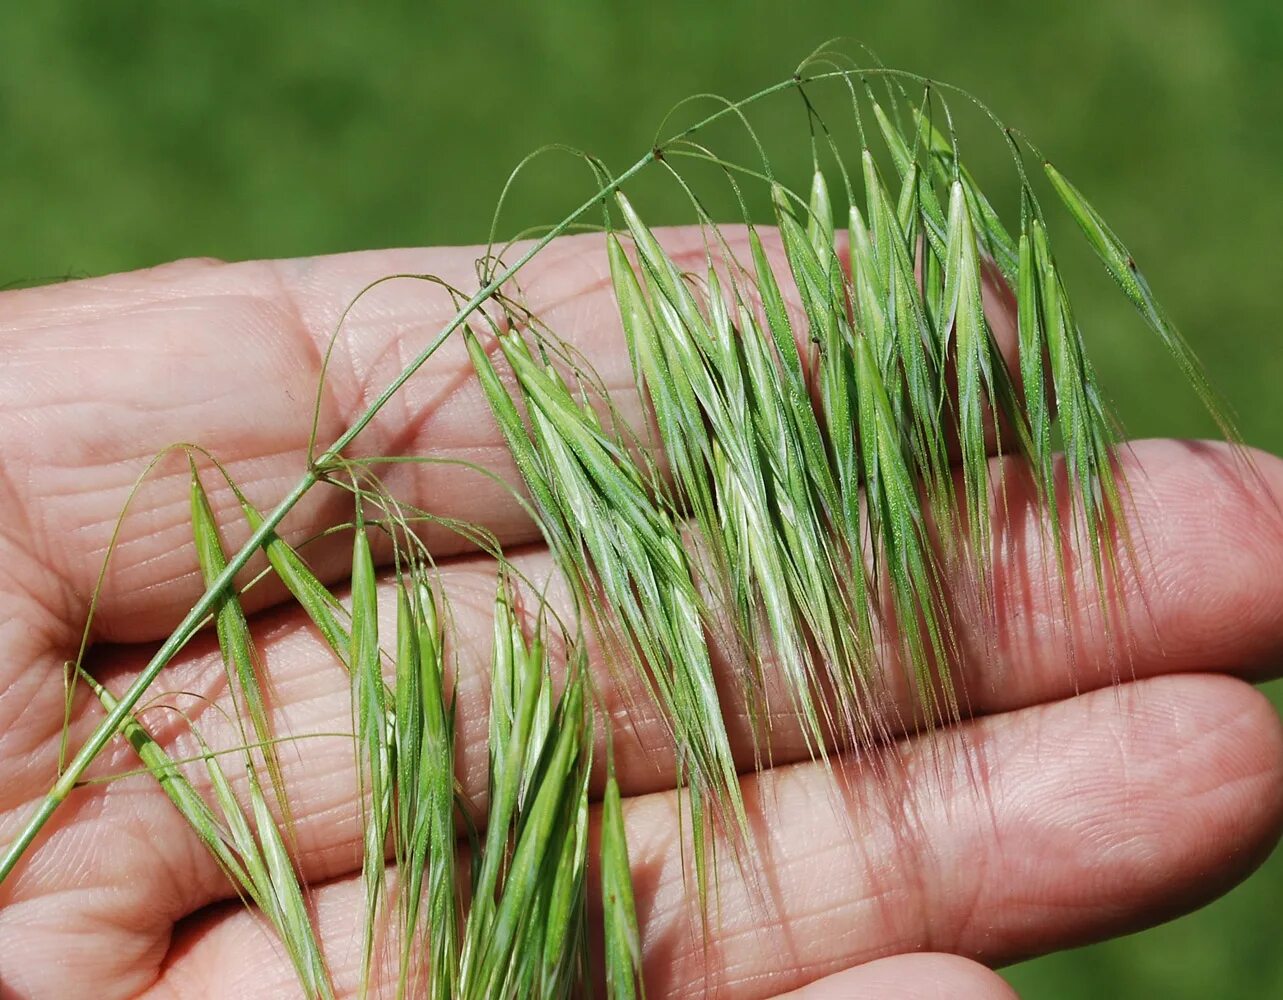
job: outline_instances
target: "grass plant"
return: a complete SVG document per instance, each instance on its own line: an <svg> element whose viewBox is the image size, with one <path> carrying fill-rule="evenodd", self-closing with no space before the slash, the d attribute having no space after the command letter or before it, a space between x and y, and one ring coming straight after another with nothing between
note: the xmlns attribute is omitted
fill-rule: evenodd
<svg viewBox="0 0 1283 1000"><path fill-rule="evenodd" d="M1070 556L1093 568L1103 595L1130 549L1121 528L1128 490L1116 471L1117 427L1087 354L1038 191L1050 191L1231 437L1220 400L1124 246L1080 192L1019 135L968 96L908 73L856 64L825 48L784 81L740 102L723 102L615 176L588 158L600 186L581 206L528 245L499 249L482 262L480 287L344 434L313 453L299 483L266 515L243 503L250 540L229 556L192 455L191 520L205 593L128 690L115 696L78 668L70 677L95 691L107 713L0 861L5 878L109 741L121 734L245 899L258 908L281 941L309 998L334 995L305 884L297 877L290 802L263 674L236 580L258 550L348 675L363 827L362 988L376 993L389 954L398 997L571 997L603 984L616 999L642 995L641 942L610 729L587 663L590 637L609 653L610 668L638 682L666 723L686 808L694 885L710 920L711 853L727 847L747 866L754 850L728 719L730 703L745 706L758 767L770 764L774 720L795 715L813 757L960 720L968 709L958 678L964 648L995 633L995 506L1007 502L993 451L1017 454L1031 480L1061 586ZM449 336L460 336L529 495L529 506L573 595L575 617L559 621L500 560L490 687L488 796L481 811L460 794L456 773L457 668L450 651L450 596L415 528L433 513L404 507L348 448L376 414ZM636 388L665 457L659 462L620 419L595 373L522 303L521 272L556 237L581 225L597 211ZM173 760L150 734L143 700L178 650L204 625L214 625L232 691L240 746ZM276 530L302 497L322 483L352 496L351 602L341 603ZM702 261L690 268L671 257L623 189L642 171L665 174L684 190L706 238ZM1020 179L1019 217L1007 223L964 164L950 101L991 122ZM814 150L813 169L796 191L777 176L749 118L759 102L798 96ZM1001 344L985 307L986 287L1004 283L1016 300L1016 343ZM391 544L395 634L381 634L374 536ZM720 157L705 135L742 125L758 158L742 164ZM739 205L742 232L714 223L711 202ZM771 205L772 251L747 206ZM735 665L730 687L716 682L717 657ZM589 806L596 773L604 790L594 826ZM600 897L590 898L590 866L599 871ZM1066 477L1057 479L1054 449L1063 449ZM1067 504L1068 528L1049 515Z"/></svg>

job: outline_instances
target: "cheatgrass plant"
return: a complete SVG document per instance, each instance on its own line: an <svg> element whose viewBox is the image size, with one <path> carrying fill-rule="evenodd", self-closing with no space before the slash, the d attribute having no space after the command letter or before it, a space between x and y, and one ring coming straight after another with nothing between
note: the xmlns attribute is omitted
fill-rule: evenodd
<svg viewBox="0 0 1283 1000"><path fill-rule="evenodd" d="M278 936L309 998L335 992L297 856L283 747L301 736L273 729L270 687L242 601L241 572L255 552L315 627L350 686L350 742L360 797L364 899L360 947L361 993L474 998L642 995L642 950L613 745L631 734L613 731L588 662L590 646L666 726L686 833L692 893L704 920L713 920L710 852L727 848L749 874L755 846L738 774L770 763L777 720L794 718L814 759L957 721L967 713L962 657L994 640L999 622L993 572L1008 468L1028 479L1047 546L1046 573L1069 605L1071 561L1093 572L1106 625L1117 575L1133 553L1124 525L1129 490L1115 463L1120 431L1093 368L1051 236L1058 203L1231 439L1222 403L1121 241L1081 193L1024 138L967 95L908 73L859 63L822 49L785 81L739 102L721 101L619 174L584 156L599 184L581 206L532 241L488 250L476 290L450 289L459 310L347 430L327 446L315 440L301 480L266 514L240 497L249 541L229 555L201 477L227 478L211 457L191 447L191 519L197 563L208 588L128 690L113 694L73 663L68 683L88 685L107 712L0 861L6 877L109 741L123 736L235 887ZM398 501L375 474L383 463L432 460L430 456L351 457L353 440L447 337L460 337L524 485L524 499L572 595L560 618L507 561L486 531ZM598 222L645 427L627 424L592 367L523 301L522 271L556 236ZM429 522L451 528L498 560L489 696L489 785L479 807L459 787L451 597L418 529ZM178 651L205 625L213 625L227 673L233 746L214 746L188 721L196 755L176 759L152 736L153 714L191 716L180 693L157 697L152 687ZM301 497L319 486L350 496L352 553L348 599L341 601L278 530ZM702 252L675 260L624 190L644 171L666 176L685 197L704 238ZM960 110L982 121L1009 155L1019 197L1011 213L1000 211L962 160ZM804 176L782 176L752 122L758 102L797 98L813 161ZM1015 343L1001 344L984 303L999 288L1015 300ZM716 152L729 126L752 152L746 160ZM726 205L741 229L725 229L712 205ZM734 746L746 724L752 746Z"/></svg>

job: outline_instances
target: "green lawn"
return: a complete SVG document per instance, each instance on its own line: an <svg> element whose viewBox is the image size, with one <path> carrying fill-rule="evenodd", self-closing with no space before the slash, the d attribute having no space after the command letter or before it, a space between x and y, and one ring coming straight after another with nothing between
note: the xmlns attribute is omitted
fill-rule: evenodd
<svg viewBox="0 0 1283 1000"><path fill-rule="evenodd" d="M1111 219L1235 406L1249 442L1283 452L1283 351L1277 350L1283 120L1283 7L1275 0L1142 0L1094 4L923 2L817 4L656 2L632 5L578 2L474 5L404 4L176 4L48 0L0 12L0 285L114 271L193 254L231 258L312 254L374 246L473 242L485 239L496 194L515 161L542 143L565 140L622 167L649 147L665 110L689 93L712 90L737 97L787 74L807 51L833 35L859 35L893 64L964 85L1032 135ZM1245 998L1283 996L1283 920L1271 900L1283 897L1283 855L1217 905L1155 931L1017 967L1010 975L1028 997ZM1087 310L1095 356L1133 435L1207 434L1211 429L1118 297ZM557 164L536 172L520 189L507 229L555 220L587 191L588 173ZM688 220L677 195L655 193L647 211L651 222ZM764 115L763 130L796 128L798 113L782 106Z"/></svg>

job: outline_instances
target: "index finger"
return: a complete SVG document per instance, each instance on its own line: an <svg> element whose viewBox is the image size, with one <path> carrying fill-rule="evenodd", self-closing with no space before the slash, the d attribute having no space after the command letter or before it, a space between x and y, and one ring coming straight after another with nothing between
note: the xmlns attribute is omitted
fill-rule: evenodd
<svg viewBox="0 0 1283 1000"><path fill-rule="evenodd" d="M0 449L7 466L0 506L5 523L28 525L18 536L32 562L48 567L59 588L42 602L77 620L92 589L116 519L136 476L153 454L178 441L199 443L220 459L251 502L269 508L303 475L322 361L338 317L363 287L389 274L433 274L460 288L476 287L475 263L481 248L369 251L302 260L244 262L184 261L150 270L0 295ZM184 462L161 465L126 522L99 610L100 635L117 640L144 640L165 633L204 589L189 553L188 473ZM318 439L322 447L332 441L456 312L454 300L440 285L407 279L382 283L353 307L335 344L319 400ZM459 343L453 337L394 398L353 445L353 455L414 454L478 462L514 484L518 479ZM626 416L637 411L599 239L572 237L551 246L522 273L529 304L595 364ZM483 523L508 544L532 539L535 529L505 487L447 464L387 469L388 486L401 497L430 500L435 514ZM298 538L349 518L347 499L315 489L286 527ZM230 545L247 535L239 505L226 486L211 490L211 500ZM703 249L696 231L674 230L668 240L676 255ZM333 576L343 557L322 547L310 551L323 575ZM428 535L439 554L460 543L446 532Z"/></svg>
<svg viewBox="0 0 1283 1000"><path fill-rule="evenodd" d="M137 474L153 454L178 441L200 444L216 456L252 503L268 509L290 490L306 469L318 381L317 442L322 449L341 434L455 316L458 302L443 285L476 289L479 247L373 251L299 260L244 262L185 261L151 270L5 294L0 300L0 452L6 456L11 494L0 498L10 519L31 525L25 540L31 560L54 571L60 591L44 603L64 610L68 630L77 629L119 513ZM354 442L348 456L415 455L439 460L380 469L392 494L441 516L483 525L505 546L530 542L539 535L517 498L520 480L458 338L448 338ZM204 589L188 547L188 468L178 460L158 467L123 529L96 618L98 638L138 642L163 636ZM620 418L646 439L649 430L632 374L601 236L559 238L520 272L522 304L575 350L599 378ZM285 533L297 540L348 519L349 497L315 489L292 513ZM706 253L706 234L694 226L658 232L676 265L699 271ZM227 543L238 547L249 533L235 495L224 483L209 496ZM308 548L319 576L331 579L344 574L345 544ZM429 526L425 539L438 557L456 553L468 544L447 529ZM996 336L1009 347L1015 340L1003 302L990 301ZM746 229L726 227L727 250L741 262L749 259ZM760 233L785 288L788 270L773 230ZM335 322L363 288L392 274L357 300L335 337ZM259 606L282 596L268 586L248 599ZM489 469L494 479L461 467L460 460ZM794 332L807 337L799 314Z"/></svg>

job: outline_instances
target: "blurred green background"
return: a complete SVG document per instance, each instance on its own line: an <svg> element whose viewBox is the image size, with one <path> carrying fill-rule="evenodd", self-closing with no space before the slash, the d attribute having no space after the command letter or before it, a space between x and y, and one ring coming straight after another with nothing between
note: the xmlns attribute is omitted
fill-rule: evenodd
<svg viewBox="0 0 1283 1000"><path fill-rule="evenodd" d="M787 75L802 56L833 35L859 35L892 64L966 86L1031 134L1111 219L1237 409L1249 442L1283 452L1283 352L1277 348L1283 142L1283 7L1275 0L1150 0L1066 4L1003 2L689 3L395 4L191 4L49 0L0 10L0 285L135 268L190 254L233 258L315 254L356 248L484 241L499 187L518 158L550 140L575 143L621 168L650 147L659 119L680 98L704 90L740 96ZM1283 856L1278 854L1258 875L1203 912L1137 936L1021 965L1009 973L1026 997L1283 997ZM1118 297L1090 303L1090 337L1104 378L1133 434L1204 434L1210 427ZM587 174L560 161L520 186L509 228L557 219L586 192ZM690 213L671 190L649 203L650 222L687 221ZM800 119L793 105L763 117L768 142L776 122ZM1082 288L1105 290L1082 259ZM984 181L1010 197L1009 178L999 173Z"/></svg>

